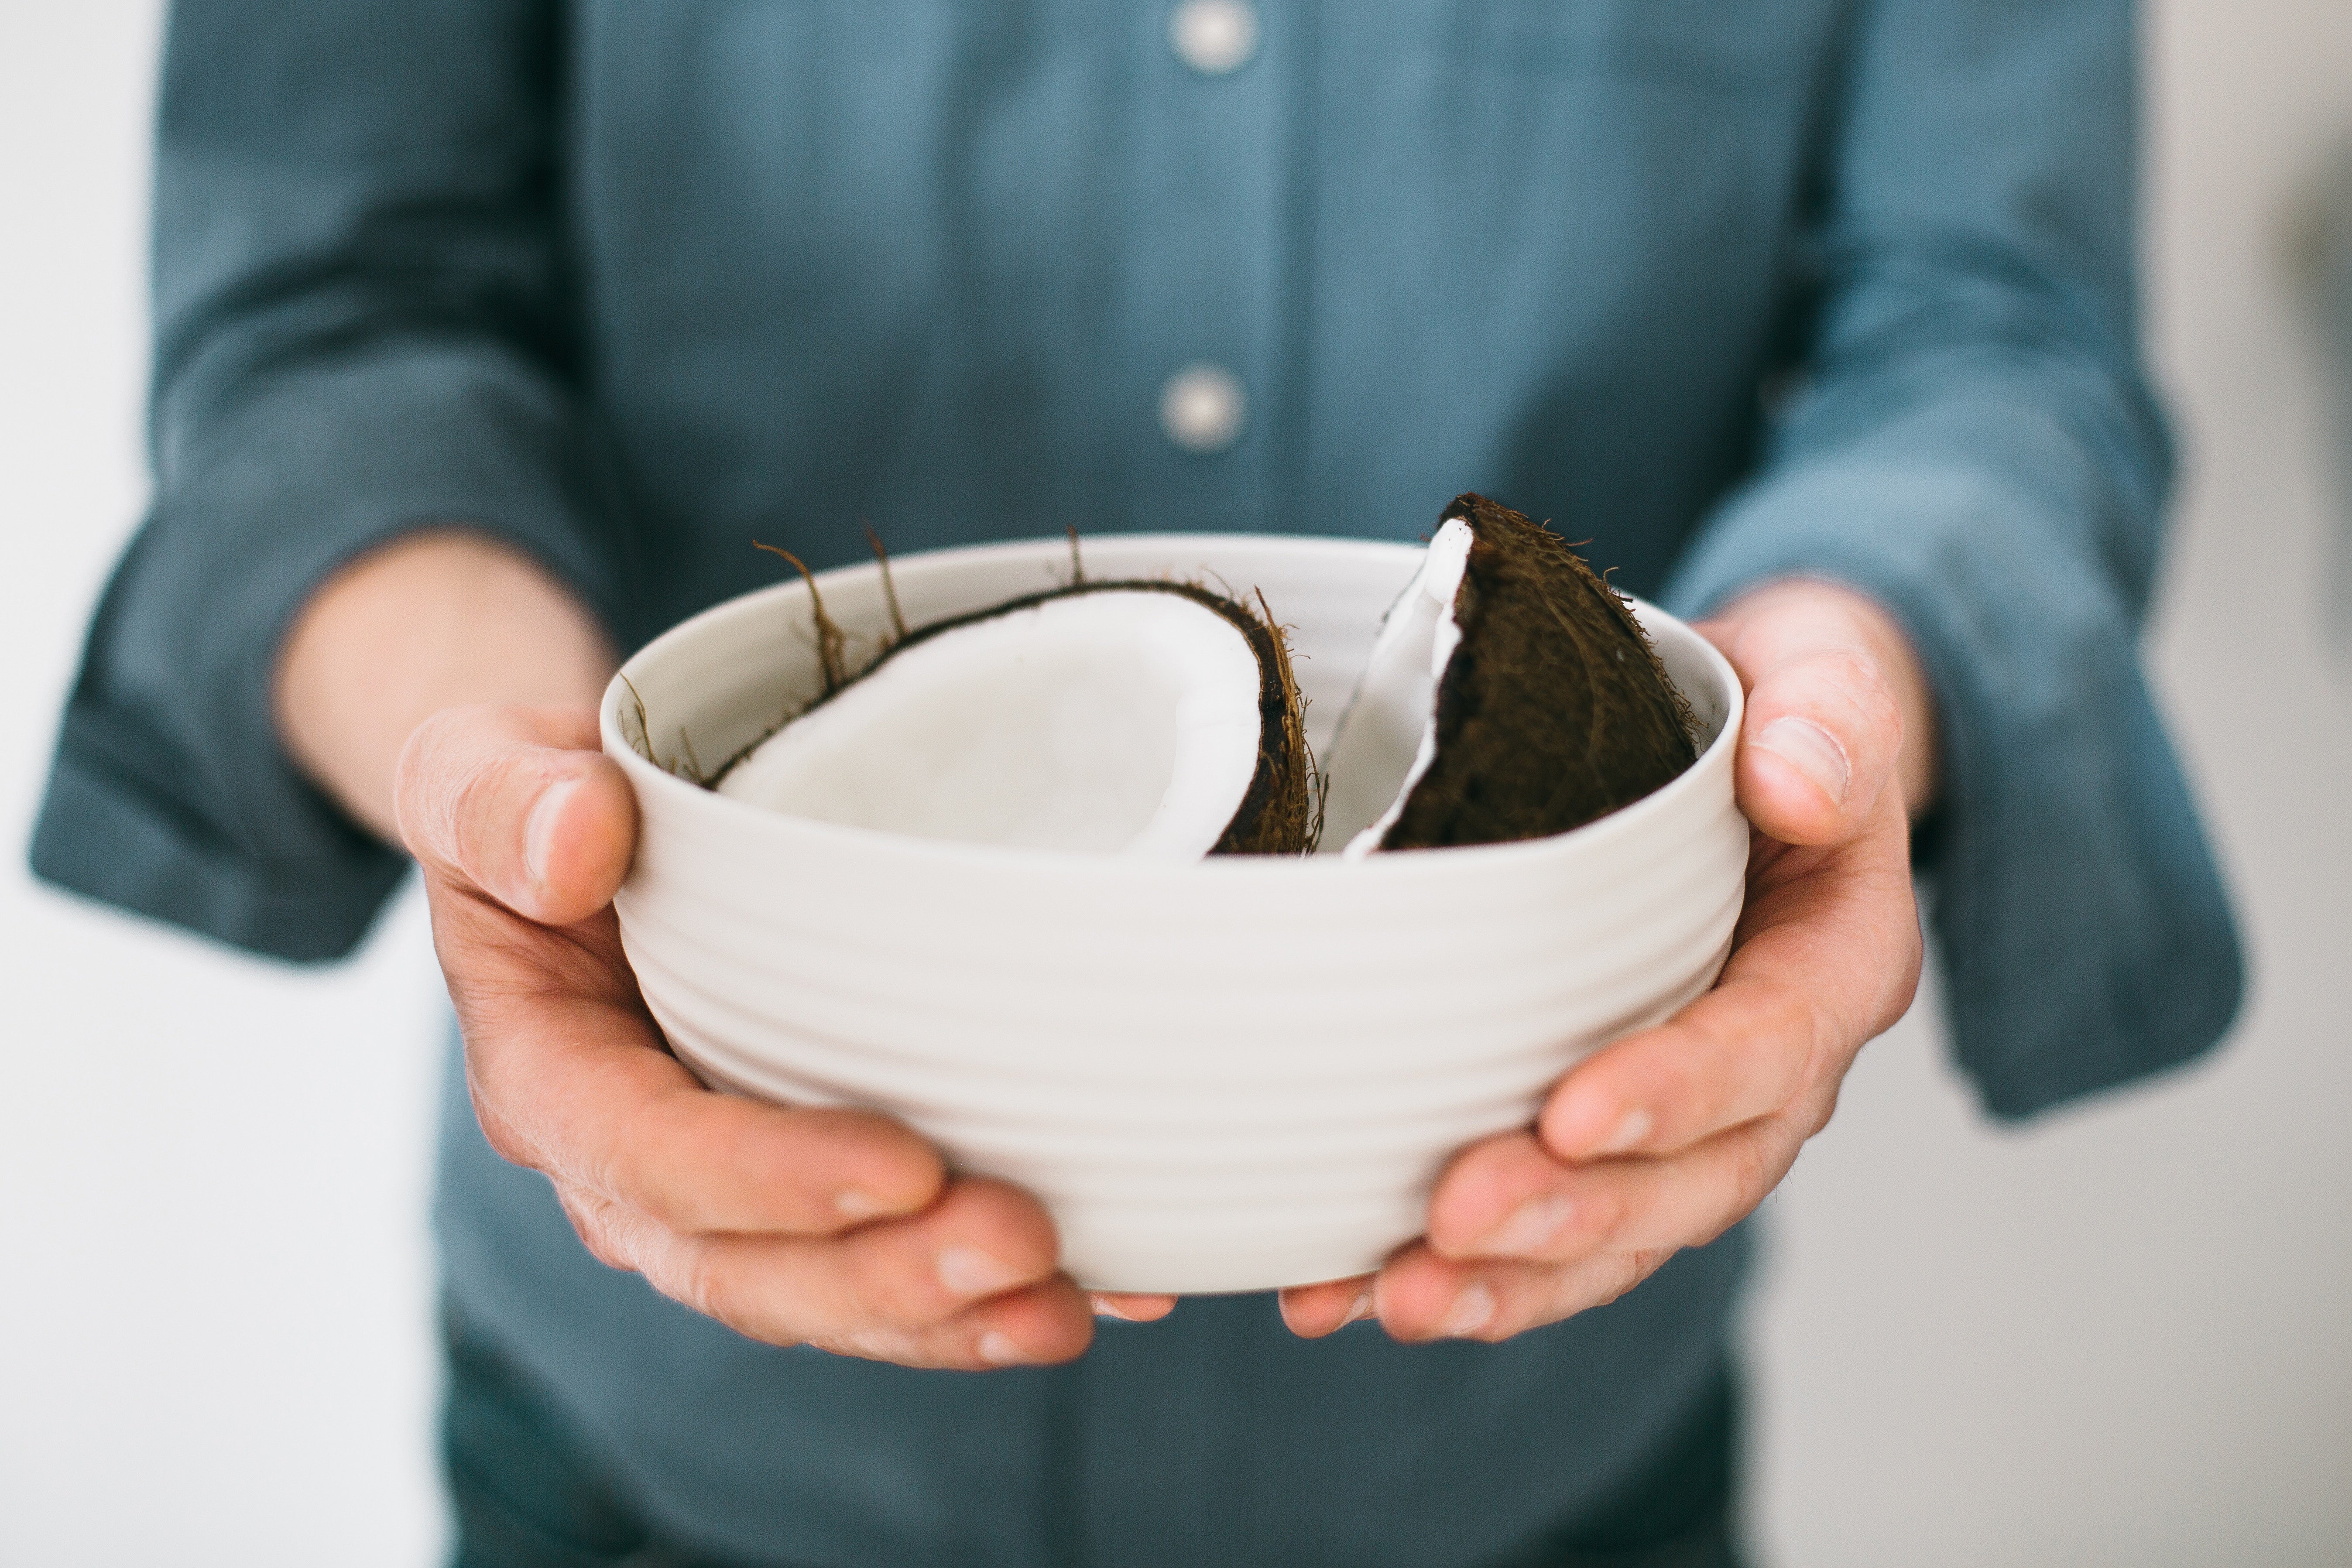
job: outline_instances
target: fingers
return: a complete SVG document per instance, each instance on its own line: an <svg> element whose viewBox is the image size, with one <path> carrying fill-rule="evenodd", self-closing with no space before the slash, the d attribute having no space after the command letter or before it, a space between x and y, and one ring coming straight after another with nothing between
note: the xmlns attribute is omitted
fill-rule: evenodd
<svg viewBox="0 0 2352 1568"><path fill-rule="evenodd" d="M605 1158L565 1162L586 1166L594 1186L669 1228L684 1233L762 1231L814 1237L923 1209L944 1186L945 1172L937 1152L904 1125L866 1111L762 1104L689 1085L652 1096L634 1119L604 1129Z"/></svg>
<svg viewBox="0 0 2352 1568"><path fill-rule="evenodd" d="M1497 1342L1616 1300L1664 1264L1673 1250L1596 1254L1568 1266L1492 1261L1467 1263L1446 1260L1417 1243L1394 1258L1379 1276L1375 1291L1378 1318L1391 1337L1409 1342L1456 1337Z"/></svg>
<svg viewBox="0 0 2352 1568"><path fill-rule="evenodd" d="M1865 836L1831 849L1791 851L1752 882L1737 946L1716 987L1664 1024L1621 1040L1573 1067L1549 1096L1538 1123L1547 1148L1562 1160L1676 1150L1789 1105L1810 1083L1840 1079L1863 1044L1895 1023L1915 998L1923 955L1900 803L1884 795Z"/></svg>
<svg viewBox="0 0 2352 1568"><path fill-rule="evenodd" d="M752 1336L927 1366L970 1367L1039 1364L1078 1354L1093 1332L1088 1300L1057 1271L1058 1239L1034 1199L998 1182L949 1181L939 1155L908 1128L870 1112L767 1104L705 1090L666 1049L631 977L610 903L634 850L635 800L618 769L598 753L589 715L564 709L482 708L446 710L415 730L402 758L396 802L400 830L426 871L436 945L465 1031L469 1085L483 1132L502 1156L549 1174L585 1245L610 1265L641 1271L662 1291ZM1139 1318L1165 1313L1158 1298L1129 1298L1112 1305Z"/></svg>
<svg viewBox="0 0 2352 1568"><path fill-rule="evenodd" d="M578 710L481 706L444 710L419 726L404 748L397 770L394 806L403 841L430 873L461 879L526 917L556 925L580 921L609 903L628 868L635 840L635 800L619 768L598 750L593 716Z"/></svg>
<svg viewBox="0 0 2352 1568"><path fill-rule="evenodd" d="M1375 1301L1375 1276L1365 1275L1284 1290L1279 1296L1280 1308L1287 1328L1302 1338L1319 1338L1373 1314Z"/></svg>
<svg viewBox="0 0 2352 1568"><path fill-rule="evenodd" d="M625 977L612 914L562 930L515 919L477 894L436 889L436 935L453 976L467 1043L467 1071L478 1120L499 1154L550 1174L584 1243L608 1265L642 1271L662 1291L752 1336L927 1366L1019 1365L1063 1359L1082 1350L1091 1331L1087 1301L1057 1270L1055 1228L1034 1199L998 1182L948 1181L938 1154L905 1126L866 1111L772 1105L707 1091L666 1051ZM490 943L506 942L516 963L483 965L479 956ZM559 979L570 957L588 978Z"/></svg>
<svg viewBox="0 0 2352 1568"><path fill-rule="evenodd" d="M1618 1042L1572 1071L1547 1103L1539 1124L1546 1145L1563 1160L1674 1150L1782 1108L1815 1076L1840 1040L1827 1007L1786 976L1768 971L1730 977L1664 1025Z"/></svg>
<svg viewBox="0 0 2352 1568"><path fill-rule="evenodd" d="M1625 1252L1705 1244L1752 1210L1785 1176L1810 1128L1808 1106L1733 1129L1672 1155L1612 1159L1569 1166L1550 1158L1531 1135L1516 1133L1481 1144L1456 1159L1433 1195L1428 1244L1437 1255L1450 1260L1504 1259L1556 1264L1574 1262L1602 1252Z"/></svg>
<svg viewBox="0 0 2352 1568"><path fill-rule="evenodd" d="M1838 1070L1864 1040L1893 1021L1863 1019L1884 986L1861 964L1851 979L1801 972L1764 961L1770 956L1743 949L1717 987L1664 1024L1617 1041L1571 1070L1549 1098L1538 1120L1543 1145L1558 1159L1573 1162L1612 1155L1675 1151L1788 1106L1807 1085ZM1863 995L1829 994L1842 988Z"/></svg>
<svg viewBox="0 0 2352 1568"><path fill-rule="evenodd" d="M1452 1337L1498 1341L1617 1299L1685 1246L1704 1245L1748 1214L1784 1176L1805 1136L1787 1118L1773 1118L1734 1130L1679 1155L1566 1166L1550 1158L1530 1134L1516 1134L1488 1141L1460 1156L1440 1184L1428 1236L1392 1257L1374 1281L1344 1281L1284 1293L1285 1318L1296 1333L1314 1338L1360 1316L1376 1315L1391 1336L1409 1341Z"/></svg>
<svg viewBox="0 0 2352 1568"><path fill-rule="evenodd" d="M1627 1038L1588 1059L1560 1081L1533 1129L1490 1139L1459 1155L1434 1186L1425 1242L1391 1261L1375 1291L1375 1308L1391 1332L1406 1338L1454 1334L1496 1339L1614 1298L1681 1247L1707 1242L1753 1209L1786 1175L1804 1140L1825 1124L1855 1052L1906 1011L1916 988L1921 955L1900 799L1885 791L1860 837L1833 846L1788 850L1751 866L1751 892L1734 952L1717 987L1664 1025ZM1302 1332L1328 1331L1330 1301L1303 1300L1290 1314Z"/></svg>
<svg viewBox="0 0 2352 1568"><path fill-rule="evenodd" d="M1527 1134L1496 1140L1466 1154L1446 1178L1457 1190L1440 1193L1428 1238L1392 1259L1377 1281L1375 1307L1385 1328L1401 1340L1458 1337L1499 1340L1617 1299L1685 1246L1704 1245L1749 1213L1785 1176L1805 1135L1780 1117L1748 1124L1671 1157L1612 1160L1571 1168L1554 1163Z"/></svg>
<svg viewBox="0 0 2352 1568"><path fill-rule="evenodd" d="M682 1235L593 1193L562 1188L567 1210L599 1258L640 1271L661 1291L754 1338L779 1344L807 1343L914 1364L977 1367L1066 1360L1083 1350L1092 1332L1087 1301L1055 1268L1057 1243L1050 1222L1032 1198L1002 1183L970 1179L955 1182L936 1205L918 1217L825 1239L730 1234Z"/></svg>
<svg viewBox="0 0 2352 1568"><path fill-rule="evenodd" d="M1716 988L1668 1021L1596 1053L1560 1081L1532 1130L1491 1139L1460 1155L1434 1186L1426 1237L1392 1257L1366 1293L1358 1281L1285 1291L1284 1314L1294 1331L1312 1337L1370 1311L1398 1338L1502 1338L1615 1299L1685 1246L1706 1243L1754 1209L1787 1173L1804 1140L1826 1123L1854 1053L1906 1009L1916 985L1921 949L1907 868L1907 810L1924 802L1934 774L1923 749L1929 711L1918 663L1898 624L1868 599L1833 584L1791 580L1746 594L1702 629L1727 655L1748 694L1736 779L1740 808L1760 831L1733 954Z"/></svg>
<svg viewBox="0 0 2352 1568"><path fill-rule="evenodd" d="M933 1207L909 1219L866 1228L835 1239L720 1236L663 1239L663 1252L641 1261L658 1285L677 1284L688 1303L763 1339L788 1342L833 1338L865 1325L905 1331L936 1324L982 1300L1045 1283L1055 1277L1057 1243L1053 1226L1034 1201L1004 1184L968 1179L954 1183ZM1091 1317L1073 1289L1070 1302L1081 1317Z"/></svg>
<svg viewBox="0 0 2352 1568"><path fill-rule="evenodd" d="M945 1180L938 1153L908 1128L881 1115L856 1110L782 1106L707 1091L661 1046L651 1021L635 1000L562 987L500 994L476 983L457 997L467 1043L467 1071L478 1120L499 1155L635 1211L656 1224L685 1233L736 1231L820 1236L876 1219L915 1213L934 1202ZM579 939L574 933L523 927L523 938L566 948ZM461 941L436 910L436 937L446 955Z"/></svg>
<svg viewBox="0 0 2352 1568"><path fill-rule="evenodd" d="M1862 596L1831 584L1799 580L1772 584L1744 596L1701 628L1733 664L1748 693L1736 776L1739 808L1760 831L1788 844L1838 842L1860 831L1897 772L1907 737L1905 706L1897 693L1916 691L1923 707L1925 688L1907 643L1890 617Z"/></svg>
<svg viewBox="0 0 2352 1568"><path fill-rule="evenodd" d="M1108 1292L1094 1292L1088 1298L1090 1308L1097 1316L1131 1322L1158 1322L1174 1310L1177 1299L1173 1295Z"/></svg>

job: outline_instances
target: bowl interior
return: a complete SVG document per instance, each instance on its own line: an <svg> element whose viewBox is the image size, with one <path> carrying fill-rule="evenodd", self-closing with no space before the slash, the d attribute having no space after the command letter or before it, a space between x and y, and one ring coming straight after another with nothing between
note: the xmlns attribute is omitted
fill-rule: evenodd
<svg viewBox="0 0 2352 1568"><path fill-rule="evenodd" d="M711 777L822 693L809 585L795 580L731 600L675 627L630 658L607 691L603 714L605 749L620 758L642 796L685 804L681 790L715 808L814 831L876 836L866 830L793 821L698 789L688 779ZM1171 579L1208 582L1237 597L1259 598L1291 636L1310 746L1325 750L1368 655L1381 618L1415 571L1423 553L1416 545L1279 535L1107 535L1084 541L1078 561L1090 580ZM1068 541L1050 538L925 553L893 562L888 580L907 624L914 627L1071 581L1074 561ZM1701 764L1657 793L1664 795L1720 765L1740 695L1735 676L1717 651L1680 622L1636 599L1633 605L1699 721ZM817 589L829 617L846 633L848 667L859 669L885 648L893 626L883 570L866 563L818 574ZM981 853L1033 858L1049 852L989 849ZM937 846L940 852L975 852L975 846ZM1376 857L1357 866L1416 857Z"/></svg>

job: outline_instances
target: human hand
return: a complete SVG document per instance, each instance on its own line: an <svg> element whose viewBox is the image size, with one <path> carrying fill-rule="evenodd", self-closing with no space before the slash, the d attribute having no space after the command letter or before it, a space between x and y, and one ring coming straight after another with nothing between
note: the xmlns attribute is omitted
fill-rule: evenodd
<svg viewBox="0 0 2352 1568"><path fill-rule="evenodd" d="M1925 806L1933 783L1932 731L1925 681L1901 629L1870 600L1833 584L1792 579L1746 594L1699 629L1727 655L1748 694L1736 773L1738 802L1753 827L1747 901L1718 985L1664 1024L1621 1040L1579 1063L1556 1084L1532 1128L1490 1138L1459 1154L1434 1186L1425 1237L1397 1251L1376 1275L1286 1291L1282 1309L1293 1331L1313 1338L1373 1315L1399 1340L1468 1337L1496 1341L1616 1299L1684 1248L1709 1241L1753 1210L1790 1170L1802 1144L1826 1124L1859 1048L1900 1019L1915 995L1922 953L1908 862L1908 816Z"/></svg>
<svg viewBox="0 0 2352 1568"><path fill-rule="evenodd" d="M610 902L632 859L635 800L618 767L599 752L593 715L576 708L476 706L442 710L416 728L399 757L394 803L399 832L424 869L437 950L462 1026L472 1103L491 1146L508 1160L547 1174L582 1240L605 1264L643 1273L657 1290L751 1337L920 1366L968 1368L1062 1361L1080 1354L1092 1335L1088 1300L1058 1270L1055 1230L1034 1197L1003 1183L947 1174L937 1153L905 1126L868 1111L783 1107L706 1091L666 1049L625 961ZM1092 1304L1118 1317L1155 1318L1171 1304L1160 1298L1106 1298Z"/></svg>

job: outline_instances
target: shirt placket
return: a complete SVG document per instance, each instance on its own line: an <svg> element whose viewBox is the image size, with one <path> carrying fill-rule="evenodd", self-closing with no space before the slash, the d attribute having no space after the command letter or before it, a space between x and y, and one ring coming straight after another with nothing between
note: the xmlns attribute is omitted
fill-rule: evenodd
<svg viewBox="0 0 2352 1568"><path fill-rule="evenodd" d="M1262 528L1276 525L1267 514L1273 447L1267 436L1281 383L1275 358L1280 343L1284 124L1280 91L1286 44L1279 10L1250 0L1160 0L1135 8L1130 42L1143 66L1138 72L1118 312L1119 338L1107 417L1128 457L1120 520L1136 528Z"/></svg>

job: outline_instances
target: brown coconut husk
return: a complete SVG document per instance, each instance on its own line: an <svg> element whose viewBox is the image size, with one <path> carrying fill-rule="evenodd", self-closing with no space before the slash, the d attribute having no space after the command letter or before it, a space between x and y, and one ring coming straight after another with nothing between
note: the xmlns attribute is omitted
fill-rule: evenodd
<svg viewBox="0 0 2352 1568"><path fill-rule="evenodd" d="M1463 637L1439 684L1434 758L1381 843L1384 850L1503 842L1568 831L1642 798L1676 777L1696 760L1694 716L1625 601L1559 536L1513 509L1466 492L1449 505L1442 520L1465 519L1474 536L1454 613Z"/></svg>

